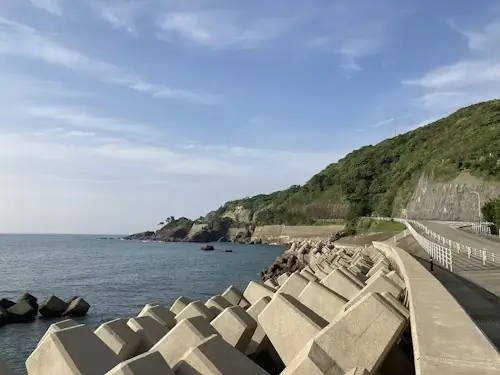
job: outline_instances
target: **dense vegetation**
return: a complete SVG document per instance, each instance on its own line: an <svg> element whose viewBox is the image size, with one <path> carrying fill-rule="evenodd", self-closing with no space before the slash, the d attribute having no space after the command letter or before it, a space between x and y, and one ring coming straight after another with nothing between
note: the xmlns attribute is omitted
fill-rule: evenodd
<svg viewBox="0 0 500 375"><path fill-rule="evenodd" d="M482 213L485 220L491 222L495 223L496 225L500 225L500 198L498 198L490 201L485 204L482 208Z"/></svg>
<svg viewBox="0 0 500 375"><path fill-rule="evenodd" d="M338 162L331 164L313 177L303 186L294 185L285 190L229 202L210 214L216 217L237 206L241 206L254 212L254 221L259 224L310 224L319 219L353 218L374 213L378 215L390 215L396 213L408 203L417 181L424 172L435 178L444 180L452 178L463 171L486 178L500 178L500 99L469 106L431 124L387 140L375 145L366 146L352 152Z"/></svg>

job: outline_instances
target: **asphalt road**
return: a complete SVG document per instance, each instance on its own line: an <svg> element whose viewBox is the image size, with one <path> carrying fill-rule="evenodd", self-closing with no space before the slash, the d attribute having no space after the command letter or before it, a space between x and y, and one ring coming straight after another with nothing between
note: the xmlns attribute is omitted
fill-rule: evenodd
<svg viewBox="0 0 500 375"><path fill-rule="evenodd" d="M477 235L453 228L448 225L443 223L439 223L431 221L422 221L423 224L436 233L437 233L448 239L455 241L467 246L481 250L485 250L496 254L500 254L500 244L483 237Z"/></svg>

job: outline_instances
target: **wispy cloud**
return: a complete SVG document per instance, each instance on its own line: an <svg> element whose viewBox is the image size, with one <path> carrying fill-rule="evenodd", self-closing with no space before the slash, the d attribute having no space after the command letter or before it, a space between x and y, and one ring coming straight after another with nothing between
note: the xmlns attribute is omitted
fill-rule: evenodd
<svg viewBox="0 0 500 375"><path fill-rule="evenodd" d="M110 24L113 28L122 29L130 33L137 33L135 22L138 15L143 8L143 6L148 4L134 0L88 0L88 4L99 18Z"/></svg>
<svg viewBox="0 0 500 375"><path fill-rule="evenodd" d="M160 37L168 41L172 41L176 39L185 40L195 44L216 48L226 48L249 49L257 48L263 44L281 37L293 24L295 20L291 18L266 17L247 20L242 14L235 11L225 10L207 11L166 13L158 19L157 24L161 31Z"/></svg>
<svg viewBox="0 0 500 375"><path fill-rule="evenodd" d="M61 5L60 0L30 0L31 3L36 7L52 14L60 16L63 14L63 9Z"/></svg>
<svg viewBox="0 0 500 375"><path fill-rule="evenodd" d="M0 17L0 54L12 56L29 58L39 60L49 64L62 67L86 75L91 76L102 81L114 84L157 97L182 100L206 104L212 104L220 102L221 96L203 92L176 88L149 82L134 72L123 69L115 65L91 58L76 50L68 48L31 27L5 19Z"/></svg>

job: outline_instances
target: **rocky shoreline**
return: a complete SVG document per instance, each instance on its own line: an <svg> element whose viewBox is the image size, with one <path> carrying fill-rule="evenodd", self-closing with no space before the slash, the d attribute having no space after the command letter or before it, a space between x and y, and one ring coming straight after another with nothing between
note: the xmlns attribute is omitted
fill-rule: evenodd
<svg viewBox="0 0 500 375"><path fill-rule="evenodd" d="M373 247L336 247L333 241L309 240L293 242L278 260L260 275L265 282L251 281L243 292L232 286L205 301L194 301L183 295L169 306L146 304L137 317L117 319L103 324L95 331L70 319L53 324L41 339L36 348L26 361L27 375L64 375L68 374L139 375L169 374L174 375L231 375L238 374L261 375L327 375L415 375L407 302L405 298L405 283L386 257ZM0 373L11 374L0 360Z"/></svg>

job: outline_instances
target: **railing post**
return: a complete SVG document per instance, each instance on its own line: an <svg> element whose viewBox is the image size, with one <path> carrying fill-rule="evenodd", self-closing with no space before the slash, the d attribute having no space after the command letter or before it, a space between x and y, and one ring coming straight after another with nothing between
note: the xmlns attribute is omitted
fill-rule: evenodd
<svg viewBox="0 0 500 375"><path fill-rule="evenodd" d="M471 249L468 245L467 247L468 251L468 258L472 257L471 256Z"/></svg>
<svg viewBox="0 0 500 375"><path fill-rule="evenodd" d="M485 250L483 250L483 265L486 265L487 254Z"/></svg>

